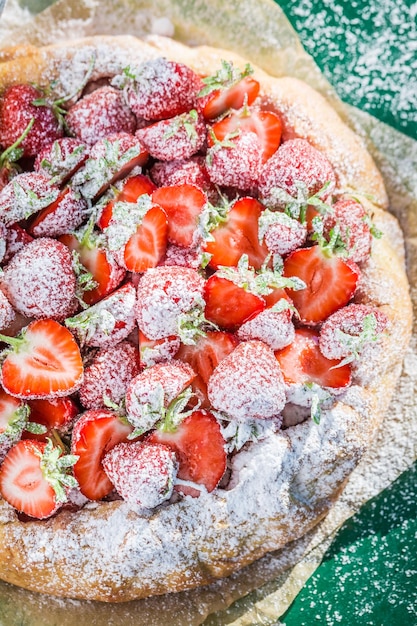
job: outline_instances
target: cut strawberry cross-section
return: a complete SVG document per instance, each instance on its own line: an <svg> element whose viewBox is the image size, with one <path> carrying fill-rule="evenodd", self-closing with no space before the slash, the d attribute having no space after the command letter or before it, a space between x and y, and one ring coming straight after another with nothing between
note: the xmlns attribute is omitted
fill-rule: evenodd
<svg viewBox="0 0 417 626"><path fill-rule="evenodd" d="M168 217L168 238L170 242L183 247L192 247L196 242L196 233L199 223L199 218L207 204L207 196L203 191L193 184L183 183L183 184L161 187L155 190L152 195L152 200L163 208Z"/></svg>
<svg viewBox="0 0 417 626"><path fill-rule="evenodd" d="M50 398L68 395L77 389L81 383L83 374L83 363L79 348L71 332L54 320L48 319L32 321L22 332L21 336L13 338L0 335L0 339L11 346L3 362L1 373L1 381L4 389L12 395L25 399Z"/></svg>

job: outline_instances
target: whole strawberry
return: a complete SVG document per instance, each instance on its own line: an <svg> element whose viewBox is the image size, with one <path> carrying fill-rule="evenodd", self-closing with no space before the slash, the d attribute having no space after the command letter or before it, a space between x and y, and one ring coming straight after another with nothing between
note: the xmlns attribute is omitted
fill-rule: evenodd
<svg viewBox="0 0 417 626"><path fill-rule="evenodd" d="M42 148L62 136L63 131L51 107L44 104L35 104L43 99L43 94L33 86L28 84L22 85L18 84L8 88L0 101L0 143L4 149L13 145L24 132L33 118L34 121L32 127L20 145L23 150L23 157L35 157Z"/></svg>

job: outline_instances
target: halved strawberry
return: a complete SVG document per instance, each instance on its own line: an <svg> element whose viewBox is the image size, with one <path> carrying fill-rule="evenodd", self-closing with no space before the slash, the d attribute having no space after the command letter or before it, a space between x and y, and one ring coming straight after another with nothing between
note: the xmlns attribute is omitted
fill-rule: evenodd
<svg viewBox="0 0 417 626"><path fill-rule="evenodd" d="M284 379L288 383L299 383L303 384L314 383L324 387L337 388L342 388L349 385L351 377L351 368L349 364L339 366L341 359L327 359L321 352L319 346L319 334L312 329L300 328L295 330L295 338L292 344L279 351L275 351L275 355L281 367Z"/></svg>
<svg viewBox="0 0 417 626"><path fill-rule="evenodd" d="M285 259L283 275L289 278L294 276L300 278L306 285L305 289L301 289L297 291L289 290L290 295L302 321L308 324L316 324L324 320L331 314L348 303L356 289L360 273L359 268L352 262L348 262L337 256L323 249L318 244L312 247L295 250Z"/></svg>
<svg viewBox="0 0 417 626"><path fill-rule="evenodd" d="M18 511L37 519L45 519L54 514L66 500L66 489L76 486L76 481L67 472L69 467L74 463L75 459L69 455L65 456L50 444L29 440L21 440L9 450L0 468L0 491L4 499Z"/></svg>
<svg viewBox="0 0 417 626"><path fill-rule="evenodd" d="M136 202L141 195L146 194L152 194L156 187L149 177L142 174L138 174L127 178L124 182L120 193L104 207L97 222L97 226L102 230L108 226L111 220L113 207L116 202L127 202L132 203Z"/></svg>
<svg viewBox="0 0 417 626"><path fill-rule="evenodd" d="M27 404L30 410L29 419L30 423L40 424L46 427L46 433L38 434L27 431L23 432L23 438L28 439L32 439L46 442L47 438L53 438L53 429L63 434L70 428L79 412L79 409L74 400L69 397L59 397L61 398L28 400Z"/></svg>
<svg viewBox="0 0 417 626"><path fill-rule="evenodd" d="M9 393L17 397L29 399L58 397L68 395L77 389L81 383L83 374L83 363L79 348L71 332L54 320L48 319L42 319L31 322L22 332L20 337L11 338L0 334L0 339L11 346L2 364L1 377L3 388Z"/></svg>
<svg viewBox="0 0 417 626"><path fill-rule="evenodd" d="M163 208L168 217L168 238L170 242L183 247L192 247L195 243L196 233L198 226L199 217L207 204L207 196L202 190L193 184L183 183L183 184L161 187L155 190L152 195L152 200Z"/></svg>
<svg viewBox="0 0 417 626"><path fill-rule="evenodd" d="M246 104L248 106L252 104L258 95L260 87L259 82L251 77L252 70L248 65L243 72L242 72L226 61L222 61L222 68L217 71L215 75L203 79L203 82L206 86L199 92L201 110L206 119L213 119L221 115L230 109L239 109Z"/></svg>
<svg viewBox="0 0 417 626"><path fill-rule="evenodd" d="M225 222L210 232L212 240L206 242L203 247L204 251L211 256L208 265L215 270L220 266L237 266L239 260L243 254L248 255L249 264L257 270L263 265L268 254L268 248L259 241L258 230L258 221L265 207L253 197L244 197L238 199L232 206L227 214Z"/></svg>
<svg viewBox="0 0 417 626"><path fill-rule="evenodd" d="M104 409L86 411L76 423L73 430L71 449L72 454L79 457L74 466L74 475L78 482L81 493L91 500L100 500L113 490L113 485L105 473L102 463L104 457L116 444L126 441L133 429L114 412Z"/></svg>
<svg viewBox="0 0 417 626"><path fill-rule="evenodd" d="M132 272L139 273L144 273L147 269L156 267L160 262L164 256L167 248L169 226L166 214L164 210L158 206L153 206L145 214L135 233L129 239L124 248L123 255L123 264L126 269Z"/></svg>
<svg viewBox="0 0 417 626"><path fill-rule="evenodd" d="M245 106L241 111L235 112L213 124L211 129L215 137L219 141L223 141L229 136L239 132L254 132L258 137L262 147L263 162L269 159L279 147L281 139L282 129L282 123L278 115L271 111L266 111L252 110ZM209 133L208 138L208 145L210 146L214 144L213 136Z"/></svg>
<svg viewBox="0 0 417 626"><path fill-rule="evenodd" d="M183 420L173 432L167 432L160 429L153 431L146 439L146 443L159 443L169 447L176 453L179 463L178 478L186 481L190 481L203 486L210 492L216 488L226 469L226 453L224 447L225 442L221 434L220 427L214 416L210 412L197 410ZM191 495L198 495L198 491L185 485L177 485L177 489L183 493Z"/></svg>
<svg viewBox="0 0 417 626"><path fill-rule="evenodd" d="M208 320L223 329L233 331L237 329L241 324L249 319L257 313L265 309L265 302L263 298L248 291L226 278L221 277L214 274L206 282L204 290L204 298L206 303L205 310L205 315Z"/></svg>
<svg viewBox="0 0 417 626"><path fill-rule="evenodd" d="M231 333L218 331L208 331L206 334L197 338L195 344L186 345L182 344L174 357L189 364L197 374L196 378L192 382L192 388L198 399L202 408L208 408L209 404L207 397L207 383L214 370L222 359L229 354L236 347L239 342L236 336Z"/></svg>

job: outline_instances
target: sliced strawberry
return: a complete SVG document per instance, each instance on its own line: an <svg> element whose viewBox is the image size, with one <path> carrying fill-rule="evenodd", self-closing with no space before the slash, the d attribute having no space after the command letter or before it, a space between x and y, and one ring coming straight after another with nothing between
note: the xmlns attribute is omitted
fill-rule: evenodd
<svg viewBox="0 0 417 626"><path fill-rule="evenodd" d="M11 350L3 361L1 376L3 388L13 396L29 399L58 397L67 395L77 389L81 383L83 372L83 364L79 348L70 331L54 320L48 319L42 319L30 323L22 332L21 336L13 338L1 335L0 339L11 345Z"/></svg>
<svg viewBox="0 0 417 626"><path fill-rule="evenodd" d="M74 478L66 473L67 469L75 459L61 456L54 458L56 451L53 447L41 442L29 440L21 440L9 450L0 468L0 491L4 499L18 511L37 519L45 519L54 514L66 500L66 489L76 485ZM67 459L68 463L62 462L63 458Z"/></svg>
<svg viewBox="0 0 417 626"><path fill-rule="evenodd" d="M123 258L123 264L126 269L132 272L139 273L144 273L147 269L156 267L161 261L165 254L168 241L168 231L169 227L166 214L164 210L158 206L152 206L146 213L136 231L130 238L124 247Z"/></svg>
<svg viewBox="0 0 417 626"><path fill-rule="evenodd" d="M92 280L97 284L94 288L84 292L82 297L85 303L89 305L93 305L115 290L117 286L121 283L125 275L125 270L116 263L114 259L104 247L100 244L98 239L85 233L80 239L74 234L64 234L58 239L71 250L78 253L80 263L92 274Z"/></svg>
<svg viewBox="0 0 417 626"><path fill-rule="evenodd" d="M325 320L328 316L347 304L355 292L360 273L359 269L353 262L348 262L337 256L322 250L319 244L311 247L295 250L285 259L283 276L289 277L297 277L304 281L306 287L297 291L289 290L290 295L302 321L308 324L316 324Z"/></svg>
<svg viewBox="0 0 417 626"><path fill-rule="evenodd" d="M98 227L102 230L108 226L111 220L114 203L122 201L132 203L136 202L141 195L146 194L152 194L156 187L149 177L142 174L138 174L130 177L124 181L121 192L117 195L115 199L110 201L103 209L97 222Z"/></svg>
<svg viewBox="0 0 417 626"><path fill-rule="evenodd" d="M245 197L237 200L227 214L226 221L210 233L213 240L207 241L203 247L204 251L211 256L208 265L215 270L220 266L237 266L238 262L242 255L248 255L249 264L257 270L263 265L268 254L267 247L259 242L258 227L258 222L264 208L262 204L252 197Z"/></svg>
<svg viewBox="0 0 417 626"><path fill-rule="evenodd" d="M87 203L76 192L68 187L61 191L57 199L52 203L38 212L30 222L28 229L29 234L38 237L42 236L55 237L72 231L79 227L83 222L87 213Z"/></svg>
<svg viewBox="0 0 417 626"><path fill-rule="evenodd" d="M262 158L263 162L267 161L276 151L280 145L282 130L282 123L278 115L270 111L249 110L246 106L240 112L233 113L212 125L212 131L216 139L220 141L226 140L227 136L233 135L237 132L254 132L258 137L262 147ZM212 135L208 134L208 144L210 147L214 143Z"/></svg>
<svg viewBox="0 0 417 626"><path fill-rule="evenodd" d="M152 444L137 441L130 443L120 443L107 453L103 460L104 469L119 495L127 502L133 505L152 509L169 499L172 494L178 467L175 454L169 447L158 444Z"/></svg>
<svg viewBox="0 0 417 626"><path fill-rule="evenodd" d="M350 385L351 373L351 368L349 364L339 366L341 359L328 359L324 357L319 348L319 335L314 330L305 328L300 328L295 330L295 338L292 344L279 351L274 353L281 367L284 379L288 383L299 383L303 384L314 383L324 387L337 388L342 388Z"/></svg>
<svg viewBox="0 0 417 626"><path fill-rule="evenodd" d="M206 119L213 119L223 114L232 108L239 109L245 105L249 106L253 103L259 92L260 87L259 82L250 76L251 70L248 66L243 73L237 69L230 63L223 61L221 69L214 75L202 80L206 85L200 93L200 107Z"/></svg>
<svg viewBox="0 0 417 626"><path fill-rule="evenodd" d="M230 280L218 276L214 274L206 281L204 292L204 298L206 303L205 310L205 315L207 319L223 329L233 331L237 329L240 325L265 308L265 302L263 298L250 292L239 286Z"/></svg>
<svg viewBox="0 0 417 626"><path fill-rule="evenodd" d="M216 419L211 413L204 411L195 411L183 420L173 432L165 432L161 430L155 430L147 437L146 442L162 444L171 448L176 453L179 463L178 478L196 483L203 486L210 492L216 488L226 469L226 453L224 447L225 442L221 434L220 427ZM179 491L193 495L198 495L198 491L184 485L177 485Z"/></svg>
<svg viewBox="0 0 417 626"><path fill-rule="evenodd" d="M46 442L47 438L53 438L53 430L57 430L60 433L65 433L72 425L80 410L74 400L69 397L60 397L62 398L28 400L28 406L30 410L29 419L30 423L40 424L46 427L46 433L38 434L26 431L23 436L26 439L32 439Z"/></svg>
<svg viewBox="0 0 417 626"><path fill-rule="evenodd" d="M74 475L78 482L81 493L91 500L101 500L113 490L113 485L104 470L102 463L104 456L117 444L126 441L133 430L131 426L122 421L118 415L109 410L102 409L98 410L90 410L84 413L74 426L72 438L71 452L79 457L74 466Z"/></svg>
<svg viewBox="0 0 417 626"><path fill-rule="evenodd" d="M196 232L198 228L199 217L207 204L207 197L205 193L193 184L183 183L184 184L161 187L155 190L152 195L152 200L163 208L168 217L168 237L169 241L177 245L185 247L192 247L196 242Z"/></svg>
<svg viewBox="0 0 417 626"><path fill-rule="evenodd" d="M151 167L150 174L153 180L159 188L160 187L183 184L183 183L194 184L206 193L210 201L215 202L218 198L218 193L215 187L211 182L206 169L204 156L195 156L188 159L184 159L167 162L168 161L158 161Z"/></svg>
<svg viewBox="0 0 417 626"><path fill-rule="evenodd" d="M196 378L192 382L192 388L198 399L202 408L208 408L209 404L207 397L207 384L210 377L214 370L222 359L229 354L236 347L239 342L235 335L225 332L209 331L204 335L199 337L194 344L187 345L182 344L174 357L189 364L197 374Z"/></svg>

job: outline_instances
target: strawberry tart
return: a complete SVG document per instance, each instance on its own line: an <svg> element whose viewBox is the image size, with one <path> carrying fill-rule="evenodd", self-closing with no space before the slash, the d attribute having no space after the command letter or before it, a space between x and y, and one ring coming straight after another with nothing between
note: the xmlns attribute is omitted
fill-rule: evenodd
<svg viewBox="0 0 417 626"><path fill-rule="evenodd" d="M1 342L0 407L0 579L47 594L108 602L119 602L194 588L228 575L305 534L326 515L380 426L394 390L410 335L411 314L401 229L388 209L383 179L361 142L320 95L296 78L273 78L230 51L204 47L190 48L165 38L95 37L39 48L11 49L0 66L0 338Z"/></svg>

